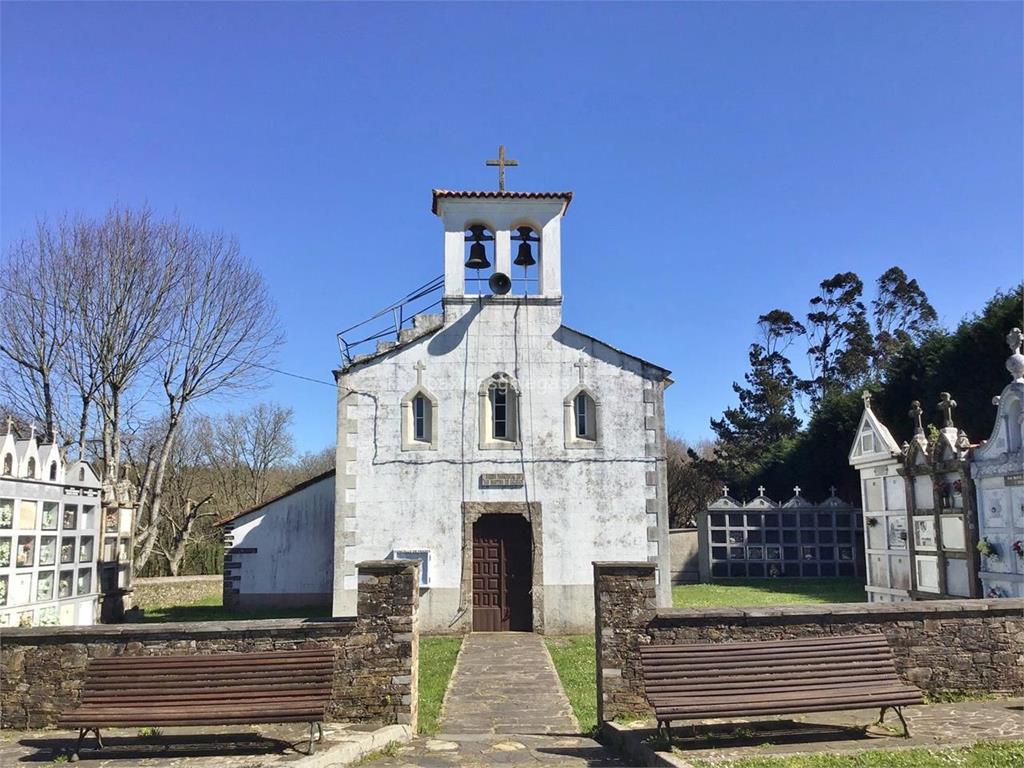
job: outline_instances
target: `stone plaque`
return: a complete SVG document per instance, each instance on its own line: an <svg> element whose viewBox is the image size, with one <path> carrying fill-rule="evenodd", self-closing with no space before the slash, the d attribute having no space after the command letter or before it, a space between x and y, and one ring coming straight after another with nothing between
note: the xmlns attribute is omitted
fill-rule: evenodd
<svg viewBox="0 0 1024 768"><path fill-rule="evenodd" d="M1024 486L1024 474L1013 474L1005 476L1004 481L1004 486Z"/></svg>
<svg viewBox="0 0 1024 768"><path fill-rule="evenodd" d="M481 488L520 488L524 486L524 475L521 473L485 473L481 474L479 483Z"/></svg>

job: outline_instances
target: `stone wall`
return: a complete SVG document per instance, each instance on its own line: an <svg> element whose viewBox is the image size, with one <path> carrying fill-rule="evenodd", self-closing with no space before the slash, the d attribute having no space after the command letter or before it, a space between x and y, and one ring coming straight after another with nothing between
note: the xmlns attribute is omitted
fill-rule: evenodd
<svg viewBox="0 0 1024 768"><path fill-rule="evenodd" d="M88 659L116 656L189 655L256 652L327 646L336 650L332 699L328 709L328 720L409 724L415 730L417 718L418 627L417 623L419 563L411 561L374 561L358 563L358 608L356 617L160 624L129 624L86 627L57 627L3 630L0 646L0 725L5 728L36 728L53 726L59 713L74 707L78 702Z"/></svg>
<svg viewBox="0 0 1024 768"><path fill-rule="evenodd" d="M135 578L132 583L134 605L144 609L170 606L189 605L205 599L215 598L222 593L222 575L192 575L192 576Z"/></svg>
<svg viewBox="0 0 1024 768"><path fill-rule="evenodd" d="M893 649L900 677L933 695L946 692L997 693L1024 693L1024 599L974 600L944 600L871 604L859 603L692 610L656 608L654 565L637 561L633 563L594 563L598 702L599 722L624 715L649 713L640 676L638 646L649 644L746 641L882 632Z"/></svg>
<svg viewBox="0 0 1024 768"><path fill-rule="evenodd" d="M699 548L700 548L698 528L677 528L669 530L670 561L670 569L672 585L697 583L701 581Z"/></svg>

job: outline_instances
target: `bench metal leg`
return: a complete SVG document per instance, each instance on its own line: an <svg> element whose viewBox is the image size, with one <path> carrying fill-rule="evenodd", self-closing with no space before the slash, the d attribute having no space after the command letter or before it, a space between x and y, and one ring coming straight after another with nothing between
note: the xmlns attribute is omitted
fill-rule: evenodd
<svg viewBox="0 0 1024 768"><path fill-rule="evenodd" d="M99 728L80 728L77 742L73 753L70 758L70 762L77 762L80 758L80 753L84 739L91 732L95 733L97 745L97 750L102 750L104 747Z"/></svg>
<svg viewBox="0 0 1024 768"><path fill-rule="evenodd" d="M310 722L310 730L307 751L309 755L315 754L317 742L318 743L323 740L323 734L322 727L320 722ZM317 733L317 738L314 742L314 728Z"/></svg>
<svg viewBox="0 0 1024 768"><path fill-rule="evenodd" d="M887 710L891 709L895 711L903 727L904 733L903 735L906 739L910 737L908 726L902 712L902 707L890 705L881 707L880 715L876 725L882 725Z"/></svg>

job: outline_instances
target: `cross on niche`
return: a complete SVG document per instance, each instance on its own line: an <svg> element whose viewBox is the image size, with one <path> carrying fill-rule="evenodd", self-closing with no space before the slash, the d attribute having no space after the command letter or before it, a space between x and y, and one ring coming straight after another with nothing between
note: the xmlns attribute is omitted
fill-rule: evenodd
<svg viewBox="0 0 1024 768"><path fill-rule="evenodd" d="M956 401L952 399L950 393L943 391L940 395L940 401L937 408L944 413L944 428L951 428L954 426L952 418L952 411L957 405Z"/></svg>
<svg viewBox="0 0 1024 768"><path fill-rule="evenodd" d="M499 145L498 158L493 160L485 160L487 166L498 167L499 191L505 191L505 168L518 166L518 160L506 159L505 154L505 149L504 145Z"/></svg>
<svg viewBox="0 0 1024 768"><path fill-rule="evenodd" d="M425 369L425 365L422 361L418 361L414 366L417 373L417 385L422 385L422 373Z"/></svg>
<svg viewBox="0 0 1024 768"><path fill-rule="evenodd" d="M795 485L793 489L794 493L795 496L799 497L802 489L799 485Z"/></svg>
<svg viewBox="0 0 1024 768"><path fill-rule="evenodd" d="M722 489L722 496L724 497L728 497L729 489L728 485L723 485L721 491Z"/></svg>
<svg viewBox="0 0 1024 768"><path fill-rule="evenodd" d="M762 485L758 487L759 497L763 497L765 493L766 488Z"/></svg>
<svg viewBox="0 0 1024 768"><path fill-rule="evenodd" d="M584 383L584 373L589 364L582 356L573 365L578 368L579 374L579 383Z"/></svg>

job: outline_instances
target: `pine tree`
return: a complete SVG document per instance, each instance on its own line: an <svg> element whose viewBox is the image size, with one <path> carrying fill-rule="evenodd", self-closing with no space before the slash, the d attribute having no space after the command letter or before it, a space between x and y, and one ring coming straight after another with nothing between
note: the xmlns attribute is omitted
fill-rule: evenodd
<svg viewBox="0 0 1024 768"><path fill-rule="evenodd" d="M743 483L784 447L784 441L793 437L801 426L795 412L795 394L798 381L785 351L796 337L805 333L804 326L788 312L777 309L759 317L758 325L762 338L749 347L750 371L744 375L746 386L734 382L733 388L739 398L739 406L725 409L722 419L711 419L711 425L719 441L715 453L722 477L731 481Z"/></svg>

